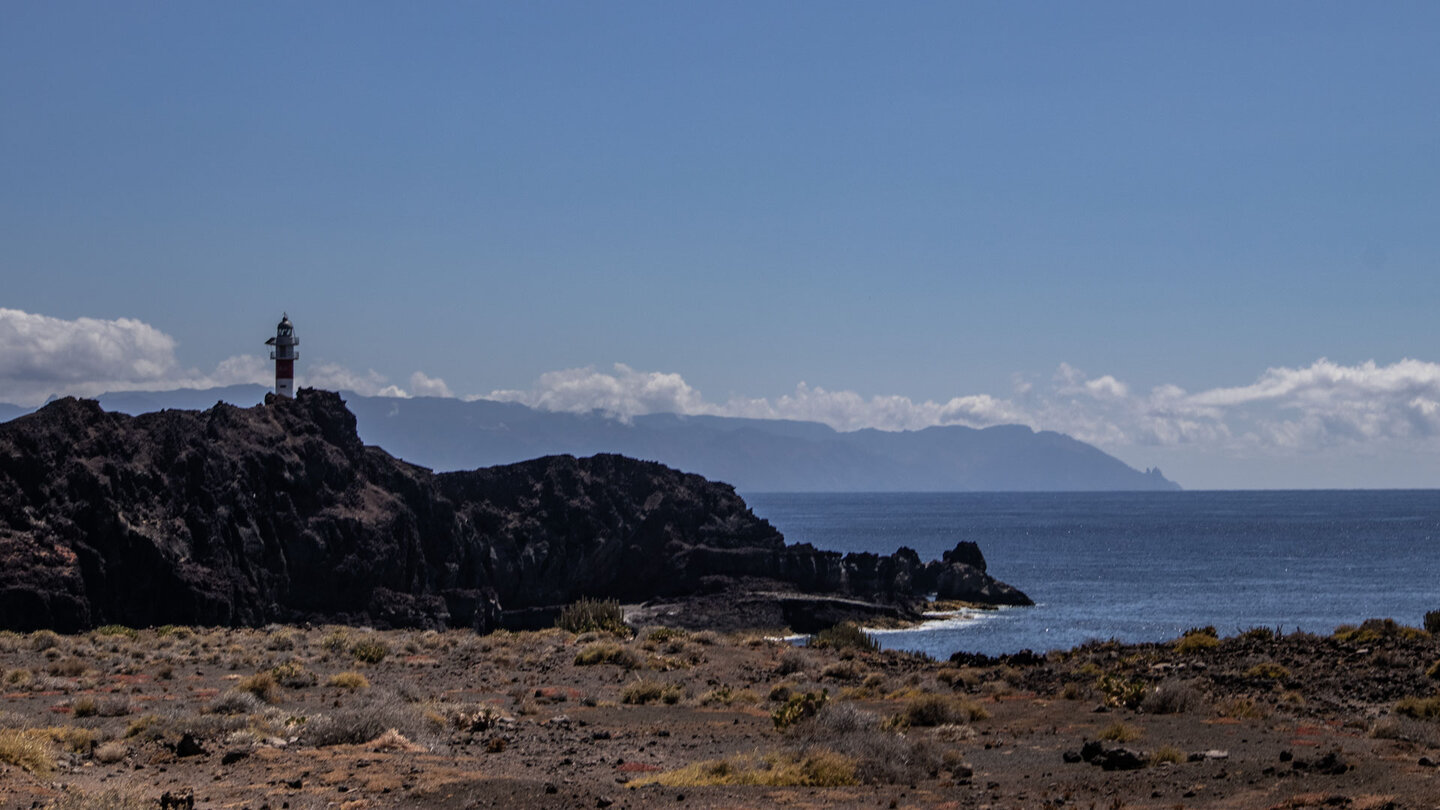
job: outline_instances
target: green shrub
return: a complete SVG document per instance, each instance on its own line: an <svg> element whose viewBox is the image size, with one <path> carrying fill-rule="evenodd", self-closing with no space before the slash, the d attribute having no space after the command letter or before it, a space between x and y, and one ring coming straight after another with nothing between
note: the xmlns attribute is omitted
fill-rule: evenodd
<svg viewBox="0 0 1440 810"><path fill-rule="evenodd" d="M123 636L129 639L137 639L139 636L139 632L133 628L127 626L116 624L109 624L95 628L94 634L98 636Z"/></svg>
<svg viewBox="0 0 1440 810"><path fill-rule="evenodd" d="M390 649L383 641L375 640L364 640L353 645L349 651L355 660L363 663L376 664L384 660L390 654Z"/></svg>
<svg viewBox="0 0 1440 810"><path fill-rule="evenodd" d="M806 692L802 694L793 694L786 699L785 703L771 714L776 729L783 730L804 719L815 716L828 701L828 690L822 690L818 692Z"/></svg>
<svg viewBox="0 0 1440 810"><path fill-rule="evenodd" d="M628 637L633 630L623 622L623 611L618 601L611 599L606 600L583 598L577 602L564 606L556 620L556 626L567 631L578 634L588 632L603 632Z"/></svg>
<svg viewBox="0 0 1440 810"><path fill-rule="evenodd" d="M1145 681L1138 679L1129 679L1110 674L1105 674L1096 682L1096 689L1105 695L1107 705L1120 706L1133 709L1139 706L1147 696L1148 687Z"/></svg>
<svg viewBox="0 0 1440 810"><path fill-rule="evenodd" d="M873 637L866 633L856 624L852 622L843 622L832 627L821 631L812 638L810 645L819 648L827 648L839 650L850 649L865 651L879 651L879 644Z"/></svg>

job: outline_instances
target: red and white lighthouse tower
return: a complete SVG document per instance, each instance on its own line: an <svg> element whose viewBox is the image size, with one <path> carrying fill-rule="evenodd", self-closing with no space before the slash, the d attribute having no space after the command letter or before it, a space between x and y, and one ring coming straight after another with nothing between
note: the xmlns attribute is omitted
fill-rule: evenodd
<svg viewBox="0 0 1440 810"><path fill-rule="evenodd" d="M275 347L270 355L276 364L276 373L275 394L289 398L294 398L294 362L299 356L295 348L300 342L294 335L294 328L287 314L283 314L281 322L277 325L277 335L267 340L265 344Z"/></svg>

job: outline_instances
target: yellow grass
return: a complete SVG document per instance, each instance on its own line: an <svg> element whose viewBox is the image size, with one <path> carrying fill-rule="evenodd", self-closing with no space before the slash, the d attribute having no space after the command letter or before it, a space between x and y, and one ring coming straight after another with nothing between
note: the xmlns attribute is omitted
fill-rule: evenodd
<svg viewBox="0 0 1440 810"><path fill-rule="evenodd" d="M634 780L628 784L632 787L654 784L675 787L687 787L717 785L754 785L776 787L832 787L858 784L855 759L827 750L820 750L802 757L792 754L740 755L694 763L684 768Z"/></svg>

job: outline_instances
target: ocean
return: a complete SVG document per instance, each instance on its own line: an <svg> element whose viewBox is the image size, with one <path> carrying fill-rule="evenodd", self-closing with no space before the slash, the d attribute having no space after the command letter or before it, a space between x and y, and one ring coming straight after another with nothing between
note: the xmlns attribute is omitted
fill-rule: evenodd
<svg viewBox="0 0 1440 810"><path fill-rule="evenodd" d="M1223 636L1254 627L1328 634L1337 626L1379 616L1419 626L1426 611L1440 610L1440 490L1390 491L1360 490L1133 493L743 493L748 504L793 542L807 542L828 550L890 552L907 545L929 561L963 540L977 541L994 576L1027 592L1036 606L983 611L913 629L875 632L883 647L923 651L940 659L960 650L990 654L1071 648L1092 639L1149 642L1173 639L1190 627L1213 625Z"/></svg>

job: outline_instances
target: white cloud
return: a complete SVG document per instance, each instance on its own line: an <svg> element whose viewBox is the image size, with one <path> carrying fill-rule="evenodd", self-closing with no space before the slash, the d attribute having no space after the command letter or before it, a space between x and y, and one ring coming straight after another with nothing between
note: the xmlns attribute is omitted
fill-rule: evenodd
<svg viewBox="0 0 1440 810"><path fill-rule="evenodd" d="M703 402L698 391L687 384L679 374L655 372L638 372L623 364L615 364L613 373L603 373L589 367L549 372L541 375L533 388L527 391L513 390L496 390L487 395L487 399L516 402L540 409L554 411L583 412L598 410L621 419L648 413L671 413L694 414L718 412L716 408Z"/></svg>
<svg viewBox="0 0 1440 810"><path fill-rule="evenodd" d="M413 396L442 397L448 398L455 396L442 378L429 376L420 371L415 371L410 378L410 391Z"/></svg>
<svg viewBox="0 0 1440 810"><path fill-rule="evenodd" d="M835 391L800 383L792 393L773 398L735 398L723 403L709 402L677 373L641 372L619 364L611 374L590 367L546 373L528 390L494 391L488 398L522 403L546 410L581 412L597 410L625 419L647 413L664 412L817 421L843 431L872 427L887 430L913 430L936 425L988 426L1013 423L1062 432L1105 447L1190 447L1235 455L1301 452L1347 444L1440 439L1440 364L1407 359L1385 367L1371 362L1347 367L1322 359L1306 368L1271 368L1249 385L1191 393L1170 383L1140 394L1112 375L1091 376L1067 364L1060 364L1047 387L1016 378L1010 398L977 392L939 402L895 395L865 397L853 391Z"/></svg>
<svg viewBox="0 0 1440 810"><path fill-rule="evenodd" d="M138 390L202 389L239 384L272 385L275 365L260 353L231 356L208 372L180 367L175 356L177 341L166 333L139 320L124 318L110 320L83 318L69 320L0 307L0 401L34 407L54 395L95 396L109 391ZM301 385L349 390L365 395L407 397L412 395L371 369L361 374L334 363L302 368L296 381ZM454 396L443 379L417 371L410 378L410 390L417 396Z"/></svg>

